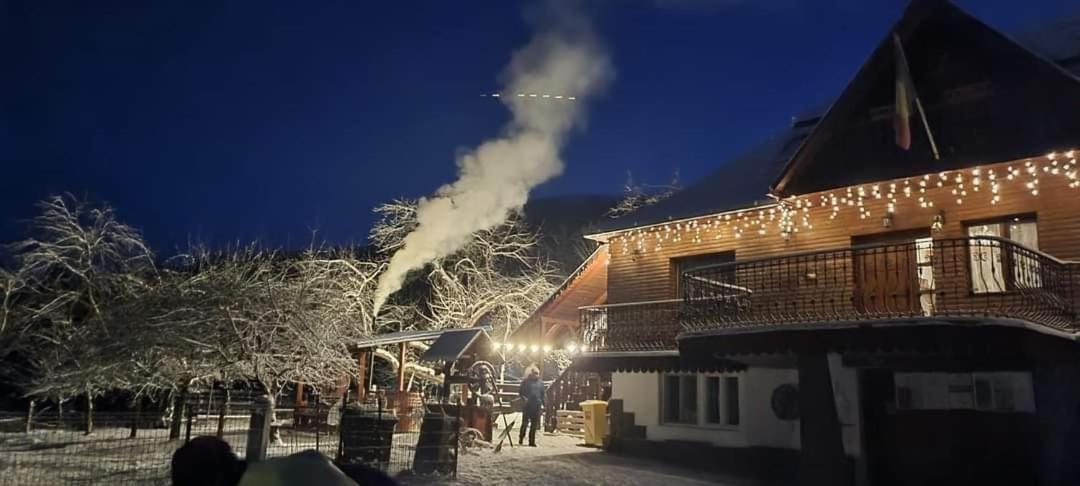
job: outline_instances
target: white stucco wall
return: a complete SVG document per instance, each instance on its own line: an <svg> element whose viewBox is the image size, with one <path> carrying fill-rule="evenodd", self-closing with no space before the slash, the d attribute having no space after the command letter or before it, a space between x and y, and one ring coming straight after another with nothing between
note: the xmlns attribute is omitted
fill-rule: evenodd
<svg viewBox="0 0 1080 486"><path fill-rule="evenodd" d="M624 411L635 413L635 423L646 427L648 440L691 440L707 442L725 447L767 446L785 448L799 448L799 421L781 421L773 414L770 403L772 391L778 386L785 383L797 384L797 374L795 370L752 368L746 371L731 376L739 376L739 394L740 424L736 426L701 426L660 423L660 373L625 373L617 372L612 374L612 398L621 398L624 403Z"/></svg>
<svg viewBox="0 0 1080 486"><path fill-rule="evenodd" d="M661 385L661 373L616 372L612 374L612 397L624 400L624 411L635 413L635 423L646 427L648 440L692 440L706 442L725 447L744 447L759 446L794 449L800 448L800 425L798 420L785 421L777 418L772 410L771 401L773 391L782 384L798 384L798 370L778 368L750 368L745 371L730 375L739 377L740 425L725 427L660 423ZM847 454L856 457L860 456L860 418L856 370L842 367L838 355L830 355L829 362L837 404L838 418L841 424L844 447Z"/></svg>

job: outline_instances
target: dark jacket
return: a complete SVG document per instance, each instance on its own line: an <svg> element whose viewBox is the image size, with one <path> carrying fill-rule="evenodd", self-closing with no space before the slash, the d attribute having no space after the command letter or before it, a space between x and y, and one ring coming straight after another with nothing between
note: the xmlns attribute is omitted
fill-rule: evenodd
<svg viewBox="0 0 1080 486"><path fill-rule="evenodd" d="M537 376L527 376L521 383L519 389L519 396L523 397L526 401L525 406L525 411L529 413L538 413L542 407L544 399L544 386L542 380Z"/></svg>

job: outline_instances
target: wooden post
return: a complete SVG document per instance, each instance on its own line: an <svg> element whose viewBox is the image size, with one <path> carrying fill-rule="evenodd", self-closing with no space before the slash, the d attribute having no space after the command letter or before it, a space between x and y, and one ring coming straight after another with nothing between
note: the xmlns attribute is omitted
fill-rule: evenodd
<svg viewBox="0 0 1080 486"><path fill-rule="evenodd" d="M33 427L33 419L35 408L35 400L31 399L29 402L27 418L26 417L25 432L30 433Z"/></svg>
<svg viewBox="0 0 1080 486"><path fill-rule="evenodd" d="M129 434L129 438L136 438L141 415L142 403L142 399L141 395L137 395L133 398L133 402L132 406L133 410Z"/></svg>
<svg viewBox="0 0 1080 486"><path fill-rule="evenodd" d="M405 384L404 380L405 376L406 353L407 343L403 342L400 345L400 355L399 359L398 380L398 392L404 392L405 388Z"/></svg>
<svg viewBox="0 0 1080 486"><path fill-rule="evenodd" d="M170 424L169 439L172 440L179 439L181 434L181 428L185 406L187 401L188 389L188 385L184 384L173 398L173 413L172 420Z"/></svg>
<svg viewBox="0 0 1080 486"><path fill-rule="evenodd" d="M365 350L360 350L358 354L358 376L355 399L359 402L364 402L367 388L365 385L365 381L367 373L367 368L368 352Z"/></svg>
<svg viewBox="0 0 1080 486"><path fill-rule="evenodd" d="M260 462L266 458L266 451L269 444L271 423L273 419L273 408L272 401L268 395L256 398L250 421L245 452L245 459L250 464Z"/></svg>
<svg viewBox="0 0 1080 486"><path fill-rule="evenodd" d="M226 417L229 411L231 394L230 389L226 386L224 390L225 397L220 407L217 428L217 437L221 438L224 436Z"/></svg>
<svg viewBox="0 0 1080 486"><path fill-rule="evenodd" d="M544 363L545 357L544 346L545 330L546 324L541 316L539 327L538 325L539 331L540 332L538 341L540 348L540 358L537 366L541 383L542 384L544 380Z"/></svg>
<svg viewBox="0 0 1080 486"><path fill-rule="evenodd" d="M93 433L93 395L88 387L85 394L86 398L86 410L85 435L89 435Z"/></svg>

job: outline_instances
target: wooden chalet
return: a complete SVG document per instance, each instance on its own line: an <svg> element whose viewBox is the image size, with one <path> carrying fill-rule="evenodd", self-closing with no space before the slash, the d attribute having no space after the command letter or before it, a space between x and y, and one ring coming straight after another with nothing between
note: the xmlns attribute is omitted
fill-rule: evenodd
<svg viewBox="0 0 1080 486"><path fill-rule="evenodd" d="M997 31L945 1L914 1L827 111L795 121L792 126L667 201L607 223L593 238L607 254L603 291L592 289L575 297L570 287L558 298L579 305L579 327L566 323L565 311L549 321L577 331L587 352L575 359L571 372L610 376L610 449L711 465L744 474L806 484L1078 484L1080 466L1071 453L1079 444L1080 316L1080 78L1079 50L1042 54ZM898 52L904 53L938 156L917 112L910 118L911 146L906 151L895 143L894 114Z"/></svg>

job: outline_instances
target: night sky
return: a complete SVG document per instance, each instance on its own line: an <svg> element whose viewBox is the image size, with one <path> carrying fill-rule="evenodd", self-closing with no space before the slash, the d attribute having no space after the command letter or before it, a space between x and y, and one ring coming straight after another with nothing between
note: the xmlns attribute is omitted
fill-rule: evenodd
<svg viewBox="0 0 1080 486"><path fill-rule="evenodd" d="M0 241L16 238L33 212L33 202L51 193L68 192L113 204L124 220L142 229L159 252L169 253L193 239L214 244L258 238L276 245L306 245L312 230L333 243L363 242L372 221L371 207L390 198L421 196L454 179L454 155L496 133L508 117L501 104L478 95L498 89L495 79L514 49L526 43L530 34L521 14L523 3L504 1L249 1L245 2L0 0ZM588 129L575 134L565 154L568 165L563 176L535 190L535 196L617 192L630 169L637 180L662 182L678 167L684 180L693 180L790 121L791 116L822 105L837 95L907 4L904 0L596 0L592 2L598 32L612 52L617 77L608 92L588 109ZM1074 0L961 0L958 5L998 29L1016 33L1080 10Z"/></svg>

